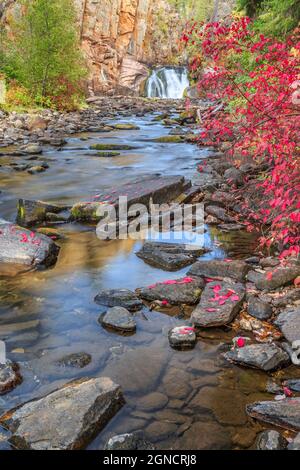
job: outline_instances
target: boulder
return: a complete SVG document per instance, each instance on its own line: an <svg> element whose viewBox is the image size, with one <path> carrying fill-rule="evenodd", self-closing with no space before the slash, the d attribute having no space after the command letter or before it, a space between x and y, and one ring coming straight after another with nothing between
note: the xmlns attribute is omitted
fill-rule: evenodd
<svg viewBox="0 0 300 470"><path fill-rule="evenodd" d="M253 282L257 288L257 289L270 291L289 284L293 282L296 277L300 275L300 264L291 264L293 265L282 267L268 268L264 273L253 270L248 273L247 277L248 281Z"/></svg>
<svg viewBox="0 0 300 470"><path fill-rule="evenodd" d="M227 224L230 223L234 223L235 221L235 219L227 214L227 211L223 208L219 206L214 206L210 205L210 206L205 207L205 212L210 215L223 222Z"/></svg>
<svg viewBox="0 0 300 470"><path fill-rule="evenodd" d="M276 307L284 307L289 304L299 301L300 301L300 288L292 288L292 289L282 296L274 299L272 304Z"/></svg>
<svg viewBox="0 0 300 470"><path fill-rule="evenodd" d="M223 354L224 358L230 362L240 365L260 369L268 372L287 366L290 362L289 355L281 348L275 344L271 344L256 344L248 345L242 348L237 348Z"/></svg>
<svg viewBox="0 0 300 470"><path fill-rule="evenodd" d="M245 295L245 290L242 284L233 282L218 281L216 282L212 282L207 284L204 290L199 303L195 310L192 313L191 320L196 327L215 327L225 325L232 321L240 311Z"/></svg>
<svg viewBox="0 0 300 470"><path fill-rule="evenodd" d="M236 186L240 186L242 185L244 181L244 177L243 173L239 170L235 168L228 168L224 173L224 177L228 182L233 184Z"/></svg>
<svg viewBox="0 0 300 470"><path fill-rule="evenodd" d="M195 347L197 340L196 335L194 329L188 326L181 326L179 327L175 327L170 330L168 334L169 343L172 348L182 350L192 349Z"/></svg>
<svg viewBox="0 0 300 470"><path fill-rule="evenodd" d="M104 327L108 328L125 333L134 332L136 331L136 323L132 315L126 308L122 307L116 307L111 308L104 314L99 317L99 323Z"/></svg>
<svg viewBox="0 0 300 470"><path fill-rule="evenodd" d="M19 449L30 450L73 450L85 448L93 438L97 435L124 404L124 399L120 387L106 377L82 379L71 382L41 398L25 403L16 408L9 411L0 417L0 423L9 429L12 433L9 441Z"/></svg>
<svg viewBox="0 0 300 470"><path fill-rule="evenodd" d="M295 438L288 446L288 450L300 450L300 433L298 433Z"/></svg>
<svg viewBox="0 0 300 470"><path fill-rule="evenodd" d="M257 438L256 445L256 449L259 450L284 450L286 449L288 445L288 441L277 431L272 430L268 430L260 433Z"/></svg>
<svg viewBox="0 0 300 470"><path fill-rule="evenodd" d="M9 392L22 382L22 378L20 373L18 364L14 363L8 360L4 363L0 363L0 395L3 395Z"/></svg>
<svg viewBox="0 0 300 470"><path fill-rule="evenodd" d="M273 312L271 305L255 296L251 296L248 300L248 313L252 316L260 320L267 320L272 316Z"/></svg>
<svg viewBox="0 0 300 470"><path fill-rule="evenodd" d="M300 431L300 398L289 398L279 401L265 401L252 403L246 406L246 410L249 416L264 422L293 431Z"/></svg>
<svg viewBox="0 0 300 470"><path fill-rule="evenodd" d="M116 307L116 306L125 308L131 312L140 310L144 307L142 302L135 293L127 289L107 289L99 292L95 298L95 302L100 305L108 307Z"/></svg>
<svg viewBox="0 0 300 470"><path fill-rule="evenodd" d="M294 308L288 308L283 311L276 319L275 324L281 331L287 340L291 343L295 341L300 341L300 307L296 307Z"/></svg>
<svg viewBox="0 0 300 470"><path fill-rule="evenodd" d="M113 436L113 437L109 439L105 447L105 450L113 451L120 450L127 451L132 450L136 451L137 450L155 450L156 448L152 443L148 441L142 436L136 433L131 433L129 434L125 434Z"/></svg>
<svg viewBox="0 0 300 470"><path fill-rule="evenodd" d="M204 281L200 278L192 278L189 277L185 278L181 278L176 280L164 281L151 286L138 289L137 292L141 298L147 301L153 301L157 300L161 301L165 301L171 305L189 304L190 305L196 304L199 300L204 286Z"/></svg>
<svg viewBox="0 0 300 470"><path fill-rule="evenodd" d="M192 266L188 272L188 275L195 276L209 277L216 278L223 278L228 277L234 279L238 281L244 281L246 275L250 268L247 263L241 260L226 261L222 260L199 260Z"/></svg>
<svg viewBox="0 0 300 470"><path fill-rule="evenodd" d="M169 271L175 271L180 269L195 262L198 257L206 251L202 248L198 248L187 247L185 244L153 242L145 242L141 250L137 252L137 256L150 265Z"/></svg>
<svg viewBox="0 0 300 470"><path fill-rule="evenodd" d="M58 214L68 209L66 206L60 206L52 204L47 203L42 201L34 201L22 199L19 199L18 206L17 219L17 223L24 227L31 227L44 222L47 220L47 213Z"/></svg>
<svg viewBox="0 0 300 470"><path fill-rule="evenodd" d="M284 382L284 385L287 387L291 390L295 392L300 392L300 379L289 379Z"/></svg>
<svg viewBox="0 0 300 470"><path fill-rule="evenodd" d="M42 153L42 147L38 144L30 143L32 144L28 144L20 148L20 150L23 154L34 155L38 155Z"/></svg>
<svg viewBox="0 0 300 470"><path fill-rule="evenodd" d="M0 218L0 263L20 265L30 267L35 267L39 265L51 266L56 262L59 251L59 247L48 237L16 226Z"/></svg>
<svg viewBox="0 0 300 470"><path fill-rule="evenodd" d="M103 209L104 203L114 206L117 212L119 207L119 198L122 196L127 198L127 204L128 208L135 204L142 204L149 208L150 204L164 204L175 200L185 189L191 183L186 181L183 177L177 176L161 176L157 175L155 176L147 177L122 185L115 189L97 196L93 202L88 202L78 203L73 206L71 213L73 219L89 222L99 222L104 215L99 215L98 211Z"/></svg>

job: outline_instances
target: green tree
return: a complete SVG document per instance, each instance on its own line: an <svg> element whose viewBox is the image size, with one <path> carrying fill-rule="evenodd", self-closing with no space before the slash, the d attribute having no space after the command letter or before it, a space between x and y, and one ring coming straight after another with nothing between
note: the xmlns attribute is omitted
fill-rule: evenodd
<svg viewBox="0 0 300 470"><path fill-rule="evenodd" d="M14 71L17 80L30 90L31 94L42 101L45 97L57 96L61 93L74 93L77 86L86 73L79 45L80 38L76 26L76 13L73 0L21 0L21 9L17 18L12 22L10 30L6 38L4 48L6 62Z"/></svg>

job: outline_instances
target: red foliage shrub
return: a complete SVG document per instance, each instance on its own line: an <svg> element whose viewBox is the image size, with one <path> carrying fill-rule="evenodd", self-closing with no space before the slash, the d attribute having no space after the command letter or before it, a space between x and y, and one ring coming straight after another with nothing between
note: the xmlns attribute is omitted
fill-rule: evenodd
<svg viewBox="0 0 300 470"><path fill-rule="evenodd" d="M267 163L267 169L256 182L257 188L262 194L260 205L254 212L249 204L244 215L251 229L257 226L264 229L265 236L261 238L261 244L269 247L274 244L279 246L282 257L300 254L300 83L300 48L299 29L293 35L282 41L256 34L251 29L249 18L243 17L228 24L217 22L201 25L194 24L187 27L183 39L185 43L197 45L197 58L191 62L192 74L198 75L199 53L206 65L198 85L214 103L220 100L225 106L217 113L207 112L204 118L204 128L199 137L208 145L218 145L224 142L230 142L226 153L234 160L251 158L260 163Z"/></svg>

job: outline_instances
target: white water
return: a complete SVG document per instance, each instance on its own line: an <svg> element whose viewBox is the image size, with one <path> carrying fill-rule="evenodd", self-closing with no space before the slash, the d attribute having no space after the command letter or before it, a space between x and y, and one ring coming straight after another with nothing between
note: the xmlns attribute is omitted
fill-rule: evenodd
<svg viewBox="0 0 300 470"><path fill-rule="evenodd" d="M164 67L153 71L147 82L146 87L146 96L150 98L159 97L157 98L174 99L179 99L183 98L184 91L189 85L188 74L186 68L176 68Z"/></svg>

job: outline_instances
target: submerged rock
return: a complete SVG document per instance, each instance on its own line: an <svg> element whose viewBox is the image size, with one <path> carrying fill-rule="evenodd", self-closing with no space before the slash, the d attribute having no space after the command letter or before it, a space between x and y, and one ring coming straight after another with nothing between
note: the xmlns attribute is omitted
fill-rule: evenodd
<svg viewBox="0 0 300 470"><path fill-rule="evenodd" d="M166 301L167 304L174 305L186 304L191 305L195 304L199 301L204 285L204 281L200 278L180 278L180 279L162 282L156 284L152 286L142 288L137 290L137 292L142 299L149 301L153 301L157 300L162 301Z"/></svg>
<svg viewBox="0 0 300 470"><path fill-rule="evenodd" d="M245 290L242 284L233 282L218 281L216 282L212 282L207 284L201 297L200 303L192 313L191 320L197 327L215 327L225 325L232 321L240 311L245 295Z"/></svg>
<svg viewBox="0 0 300 470"><path fill-rule="evenodd" d="M286 449L288 445L288 441L278 432L273 430L266 430L268 431L264 431L259 434L256 443L256 449L259 450L284 450Z"/></svg>
<svg viewBox="0 0 300 470"><path fill-rule="evenodd" d="M172 348L181 350L192 349L195 347L197 340L196 335L194 329L190 327L181 326L173 328L169 331L168 336L169 342Z"/></svg>
<svg viewBox="0 0 300 470"><path fill-rule="evenodd" d="M95 298L95 302L100 305L108 307L122 307L132 312L140 310L144 307L142 302L135 293L127 289L107 289L99 292Z"/></svg>
<svg viewBox="0 0 300 470"><path fill-rule="evenodd" d="M18 364L14 363L8 360L4 363L0 363L0 395L3 395L9 392L22 382L22 378L20 373Z"/></svg>
<svg viewBox="0 0 300 470"><path fill-rule="evenodd" d="M142 436L133 432L132 434L128 434L116 435L109 439L105 447L105 450L113 451L116 450L155 450L156 448L152 443L148 441Z"/></svg>
<svg viewBox="0 0 300 470"><path fill-rule="evenodd" d="M136 332L136 323L132 315L126 308L122 307L112 307L104 314L99 317L99 323L104 327L110 328L122 332Z"/></svg>
<svg viewBox="0 0 300 470"><path fill-rule="evenodd" d="M183 244L154 242L145 242L143 246L139 252L137 252L137 256L142 259L147 263L153 266L169 271L175 271L180 269L195 262L198 256L204 253L205 250L201 248L190 248Z"/></svg>
<svg viewBox="0 0 300 470"><path fill-rule="evenodd" d="M47 203L42 201L34 201L22 199L19 199L18 205L17 222L20 225L24 227L31 227L36 225L42 223L47 220L47 213L58 214L62 212L68 208L65 206L60 206L52 204Z"/></svg>
<svg viewBox="0 0 300 470"><path fill-rule="evenodd" d="M180 176L150 176L122 185L115 189L109 192L98 195L93 202L88 202L78 203L73 206L71 213L73 219L89 222L99 222L104 215L100 215L98 211L103 209L104 203L114 206L117 212L119 207L119 198L122 196L127 198L127 202L128 208L135 204L142 204L149 208L150 203L159 204L168 203L175 200L185 189L191 183Z"/></svg>
<svg viewBox="0 0 300 470"><path fill-rule="evenodd" d="M0 418L0 423L8 428L12 433L9 441L19 449L46 450L70 450L83 449L97 435L124 404L124 399L120 387L106 377L84 379L74 381L55 391L41 398L26 403L15 409L10 410Z"/></svg>
<svg viewBox="0 0 300 470"><path fill-rule="evenodd" d="M0 218L0 263L20 265L24 265L30 267L35 267L39 265L51 266L55 263L60 249L52 240L44 235L38 234L14 225Z"/></svg>
<svg viewBox="0 0 300 470"><path fill-rule="evenodd" d="M281 331L287 340L291 343L295 341L300 341L300 307L296 307L294 308L288 308L283 311L276 319L275 324Z"/></svg>
<svg viewBox="0 0 300 470"><path fill-rule="evenodd" d="M97 156L105 158L116 157L121 155L121 153L116 151L108 151L104 152L105 151L101 152L97 152Z"/></svg>
<svg viewBox="0 0 300 470"><path fill-rule="evenodd" d="M250 271L247 277L248 281L253 282L257 288L257 289L270 291L289 284L292 283L295 278L300 275L300 264L294 264L289 266L283 267L278 267L270 268L263 273L256 271Z"/></svg>
<svg viewBox="0 0 300 470"><path fill-rule="evenodd" d="M247 413L252 417L261 421L280 427L294 431L300 431L300 398L288 398L280 401L265 401L253 403L246 406Z"/></svg>
<svg viewBox="0 0 300 470"><path fill-rule="evenodd" d="M89 364L92 360L92 358L90 354L84 352L80 352L78 353L73 353L66 356L62 358L58 361L58 365L64 367L83 368Z"/></svg>
<svg viewBox="0 0 300 470"><path fill-rule="evenodd" d="M192 266L188 272L188 275L197 276L217 278L223 278L228 277L234 279L238 281L244 281L246 275L250 268L247 263L241 260L223 261L225 260L199 260Z"/></svg>
<svg viewBox="0 0 300 470"><path fill-rule="evenodd" d="M263 370L267 372L275 370L288 365L290 361L289 356L284 350L275 344L251 344L253 345L248 345L242 348L237 348L228 352L223 355L225 359L232 363L244 366L251 367Z"/></svg>

